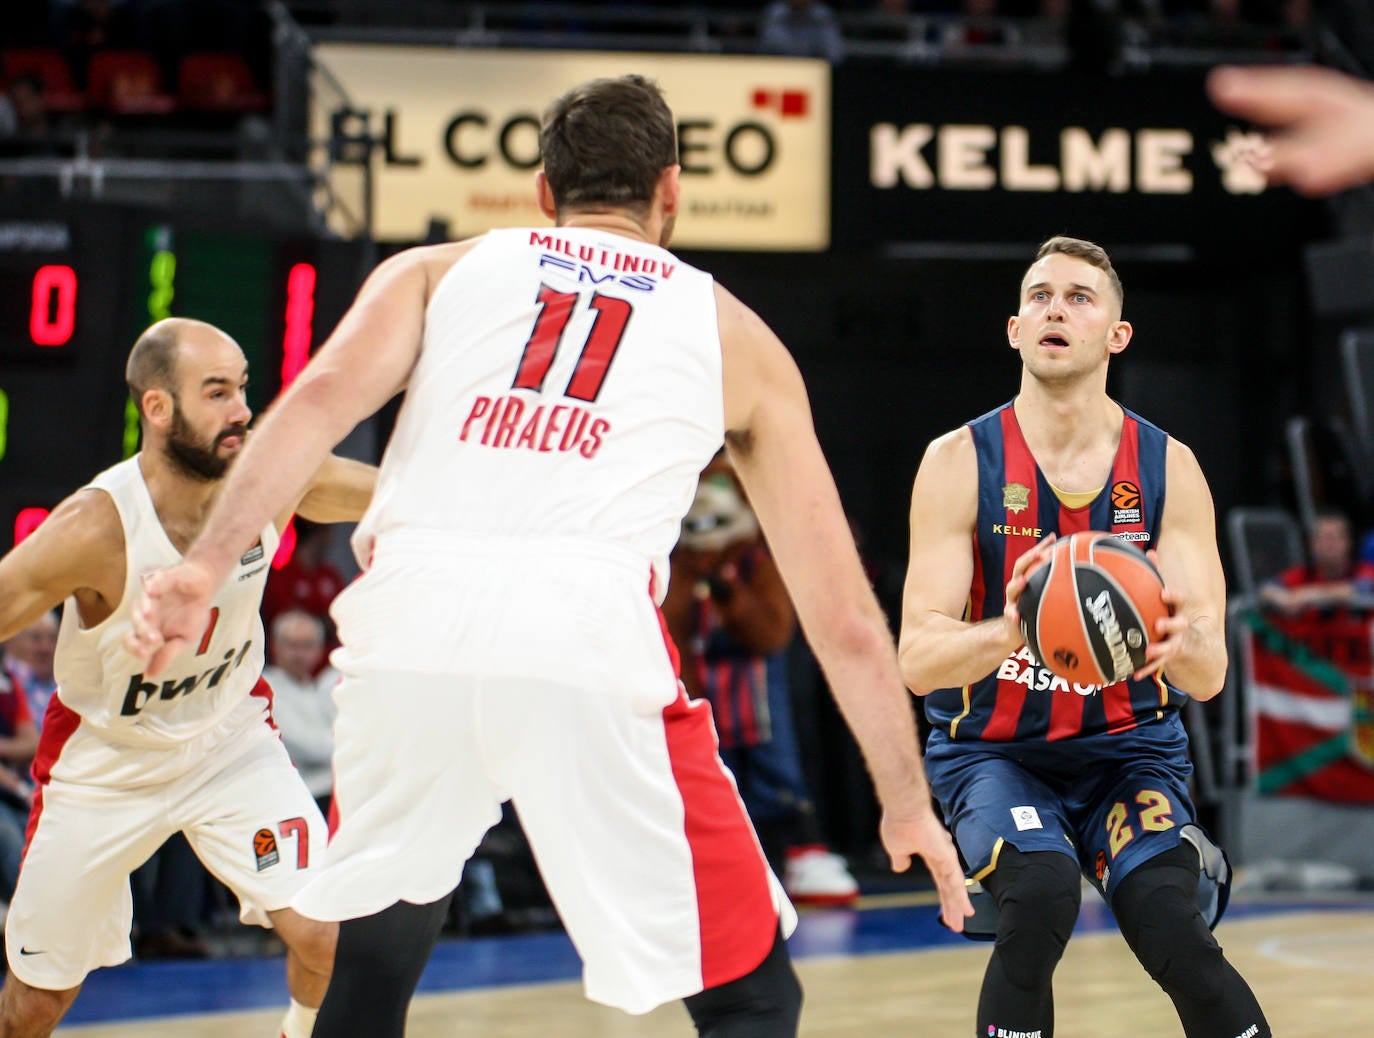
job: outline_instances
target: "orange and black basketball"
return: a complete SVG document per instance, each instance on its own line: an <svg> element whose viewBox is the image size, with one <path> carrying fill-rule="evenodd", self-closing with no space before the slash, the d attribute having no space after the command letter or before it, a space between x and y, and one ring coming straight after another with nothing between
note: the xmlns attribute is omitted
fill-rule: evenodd
<svg viewBox="0 0 1374 1038"><path fill-rule="evenodd" d="M273 853L276 849L276 842L275 835L270 829L264 828L257 831L254 837L254 851L260 857Z"/></svg>
<svg viewBox="0 0 1374 1038"><path fill-rule="evenodd" d="M1055 543L1050 559L1030 572L1026 589L1018 602L1022 635L1028 648L1046 668L1076 684L1109 685L1125 679L1145 663L1145 650L1154 635L1156 621L1170 613L1162 597L1163 584L1157 569L1139 548L1103 532L1076 533Z"/></svg>

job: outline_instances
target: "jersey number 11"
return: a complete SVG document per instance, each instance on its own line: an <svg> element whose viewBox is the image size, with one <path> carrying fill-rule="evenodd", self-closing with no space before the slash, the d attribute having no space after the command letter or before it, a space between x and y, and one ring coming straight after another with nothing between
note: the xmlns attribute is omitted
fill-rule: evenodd
<svg viewBox="0 0 1374 1038"><path fill-rule="evenodd" d="M615 354L620 344L633 309L629 302L621 298L594 293L588 301L588 307L595 311L595 316L564 394L568 397L589 402L596 400ZM540 311L530 336L525 345L512 388L540 391L581 295L575 292L560 292L542 283L537 298Z"/></svg>

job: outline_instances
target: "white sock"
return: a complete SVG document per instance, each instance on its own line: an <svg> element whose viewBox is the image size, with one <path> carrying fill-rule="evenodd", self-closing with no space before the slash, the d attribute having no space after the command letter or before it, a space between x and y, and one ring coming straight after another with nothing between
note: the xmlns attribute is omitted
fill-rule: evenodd
<svg viewBox="0 0 1374 1038"><path fill-rule="evenodd" d="M310 1008L302 1005L293 998L287 1011L282 1020L281 1031L282 1038L310 1038L318 1012L318 1008Z"/></svg>

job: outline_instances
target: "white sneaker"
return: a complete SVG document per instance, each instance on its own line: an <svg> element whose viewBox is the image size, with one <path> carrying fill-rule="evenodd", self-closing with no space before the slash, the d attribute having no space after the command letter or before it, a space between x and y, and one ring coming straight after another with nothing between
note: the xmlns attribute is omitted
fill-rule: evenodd
<svg viewBox="0 0 1374 1038"><path fill-rule="evenodd" d="M793 848L789 851L784 871L783 885L790 898L798 904L832 906L853 904L859 896L859 885L849 870L845 859L820 845Z"/></svg>

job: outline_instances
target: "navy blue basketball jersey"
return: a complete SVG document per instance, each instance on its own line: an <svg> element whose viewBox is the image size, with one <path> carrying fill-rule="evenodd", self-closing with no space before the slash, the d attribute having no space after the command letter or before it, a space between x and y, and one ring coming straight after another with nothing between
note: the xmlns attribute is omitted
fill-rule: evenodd
<svg viewBox="0 0 1374 1038"><path fill-rule="evenodd" d="M1006 583L1016 560L1052 531L1062 537L1079 531L1106 531L1147 550L1156 543L1164 503L1167 434L1125 408L1124 424L1109 481L1090 503L1075 509L1063 504L1033 458L1019 427L1011 402L969 423L977 456L979 498L974 540L974 574L965 618L973 623L1003 612ZM936 690L924 700L928 720L955 740L1060 740L1093 734L1125 732L1177 710L1186 698L1157 674L1140 681L1130 679L1108 686L1072 684L1039 665L1024 644L988 676L968 687Z"/></svg>

